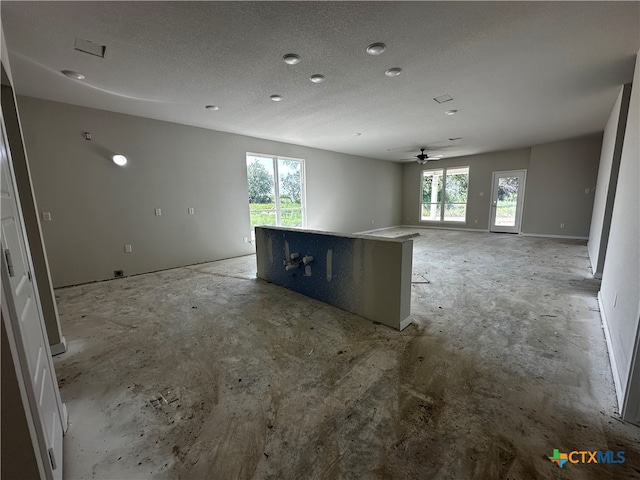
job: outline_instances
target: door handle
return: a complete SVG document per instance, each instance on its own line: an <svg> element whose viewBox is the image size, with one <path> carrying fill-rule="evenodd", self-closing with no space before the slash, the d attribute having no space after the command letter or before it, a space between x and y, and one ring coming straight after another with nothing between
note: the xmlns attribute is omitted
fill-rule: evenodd
<svg viewBox="0 0 640 480"><path fill-rule="evenodd" d="M49 457L52 468L52 470L56 470L57 468L57 462L56 462L54 449L50 447L48 450Z"/></svg>
<svg viewBox="0 0 640 480"><path fill-rule="evenodd" d="M5 257L7 265L8 271L10 277L14 277L15 275L14 267L12 261L12 259L10 249L5 249L4 252Z"/></svg>

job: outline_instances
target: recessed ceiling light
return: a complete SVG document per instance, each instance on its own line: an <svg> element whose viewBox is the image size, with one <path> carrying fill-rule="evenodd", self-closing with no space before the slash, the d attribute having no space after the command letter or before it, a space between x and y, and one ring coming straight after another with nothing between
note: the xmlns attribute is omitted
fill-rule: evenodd
<svg viewBox="0 0 640 480"><path fill-rule="evenodd" d="M318 84L324 82L325 78L323 75L319 74L314 74L309 77L311 81L312 82Z"/></svg>
<svg viewBox="0 0 640 480"><path fill-rule="evenodd" d="M270 96L270 99L275 102L279 102L284 98L281 95L275 94Z"/></svg>
<svg viewBox="0 0 640 480"><path fill-rule="evenodd" d="M115 164L119 166L123 166L127 164L127 159L124 155L118 154L114 155L113 155L112 159Z"/></svg>
<svg viewBox="0 0 640 480"><path fill-rule="evenodd" d="M385 51L386 50L386 46L384 43L378 42L377 43L373 43L367 47L366 52L371 55L379 55Z"/></svg>
<svg viewBox="0 0 640 480"><path fill-rule="evenodd" d="M452 98L449 94L445 94L434 98L435 101L440 104L453 100L453 96Z"/></svg>
<svg viewBox="0 0 640 480"><path fill-rule="evenodd" d="M388 77L394 77L398 76L401 73L402 69L397 67L393 67L395 68L391 68L385 71L385 75Z"/></svg>
<svg viewBox="0 0 640 480"><path fill-rule="evenodd" d="M295 65L299 63L300 62L300 58L301 57L296 54L290 53L283 56L283 58L284 62L289 65Z"/></svg>
<svg viewBox="0 0 640 480"><path fill-rule="evenodd" d="M74 71L68 70L62 70L61 73L68 77L73 79L76 80L84 80L85 76L82 74Z"/></svg>
<svg viewBox="0 0 640 480"><path fill-rule="evenodd" d="M219 109L219 107L215 105L206 105L205 108L206 110L213 111L218 111Z"/></svg>
<svg viewBox="0 0 640 480"><path fill-rule="evenodd" d="M445 112L447 116L448 115L451 116L451 115L455 115L458 111L459 110L450 110Z"/></svg>

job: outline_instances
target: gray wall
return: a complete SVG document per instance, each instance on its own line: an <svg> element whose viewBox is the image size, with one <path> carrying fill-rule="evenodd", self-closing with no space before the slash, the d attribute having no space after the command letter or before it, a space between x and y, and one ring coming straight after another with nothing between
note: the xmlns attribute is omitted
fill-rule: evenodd
<svg viewBox="0 0 640 480"><path fill-rule="evenodd" d="M529 164L530 148L520 149L477 155L438 160L423 166L414 162L405 164L403 178L403 213L402 220L404 225L439 226L437 222L420 222L421 171L429 169L445 167L469 166L470 170L467 215L467 224L457 224L449 223L440 225L447 227L456 228L476 229L484 231L488 231L491 201L492 175L493 171L527 169ZM480 196L481 192L485 195Z"/></svg>
<svg viewBox="0 0 640 480"><path fill-rule="evenodd" d="M565 236L587 238L589 234L595 187L602 142L602 134L598 134L569 140L533 146L527 176L522 232L526 234ZM560 223L564 223L565 227L561 228Z"/></svg>
<svg viewBox="0 0 640 480"><path fill-rule="evenodd" d="M17 98L39 211L51 212L52 221L42 223L54 287L112 278L115 269L122 269L128 275L253 253L253 246L242 241L250 235L245 154L251 152L306 159L308 227L346 233L400 224L402 177L402 167L396 164L148 119L26 97ZM109 158L113 153L125 153L130 161L125 168L116 167ZM132 244L133 253L124 254L124 244ZM83 139L83 131L92 132L93 141ZM162 208L162 216L154 216L154 208ZM186 214L189 207L195 208L195 215Z"/></svg>
<svg viewBox="0 0 640 480"><path fill-rule="evenodd" d="M617 369L614 373L622 388L618 395L625 399L622 412L626 419L640 423L640 392L637 387L640 383L640 367L637 355L640 312L640 138L640 59L637 58L628 117L621 157L619 177L614 204L610 231L600 293L601 308L607 324L614 358ZM636 386L635 390L628 389L630 382ZM630 380L630 374L635 361L635 369Z"/></svg>
<svg viewBox="0 0 640 480"><path fill-rule="evenodd" d="M631 88L631 84L626 84L621 89L606 125L603 137L594 202L588 245L588 250L593 273L596 278L601 278L605 258L617 182L618 180L620 160L626 126Z"/></svg>
<svg viewBox="0 0 640 480"><path fill-rule="evenodd" d="M479 229L485 231L489 229L492 181L492 172L498 171L526 169L527 173L522 226L521 231L526 234L588 238L593 201L593 190L595 186L602 139L602 134L588 136L521 149L446 159L420 166L416 163L405 164L403 178L403 225L442 226L449 228ZM420 172L426 169L456 166L470 166L469 195L466 224L423 222L419 221L420 207ZM564 223L566 228L560 228L560 223ZM584 193L588 187L589 193Z"/></svg>
<svg viewBox="0 0 640 480"><path fill-rule="evenodd" d="M66 351L66 342L61 332L56 302L54 296L46 251L38 218L36 203L32 187L32 180L22 138L21 127L16 108L16 101L14 93L6 46L2 38L2 64L3 68L0 104L6 132L8 147L11 154L11 162L15 174L18 193L33 265L34 283L39 300L50 346L53 354L58 354Z"/></svg>

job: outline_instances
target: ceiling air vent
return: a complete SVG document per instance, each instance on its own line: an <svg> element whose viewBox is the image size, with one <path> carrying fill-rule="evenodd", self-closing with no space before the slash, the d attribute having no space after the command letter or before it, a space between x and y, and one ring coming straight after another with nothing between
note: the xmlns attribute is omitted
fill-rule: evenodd
<svg viewBox="0 0 640 480"><path fill-rule="evenodd" d="M448 94L444 94L446 95L439 96L434 98L435 101L440 104L453 100L453 98Z"/></svg>
<svg viewBox="0 0 640 480"><path fill-rule="evenodd" d="M106 46L102 45L86 40L76 37L74 46L75 50L85 53L103 58L106 50Z"/></svg>

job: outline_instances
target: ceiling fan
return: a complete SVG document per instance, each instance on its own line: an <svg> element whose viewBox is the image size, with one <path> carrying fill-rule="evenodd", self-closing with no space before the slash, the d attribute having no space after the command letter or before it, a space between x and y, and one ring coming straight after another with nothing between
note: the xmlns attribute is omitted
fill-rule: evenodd
<svg viewBox="0 0 640 480"><path fill-rule="evenodd" d="M443 157L443 155L436 155L428 156L430 155L424 153L426 149L427 148L421 148L421 153L413 157L414 158L415 158L417 163L421 165L425 165L428 161L432 161L437 160Z"/></svg>

